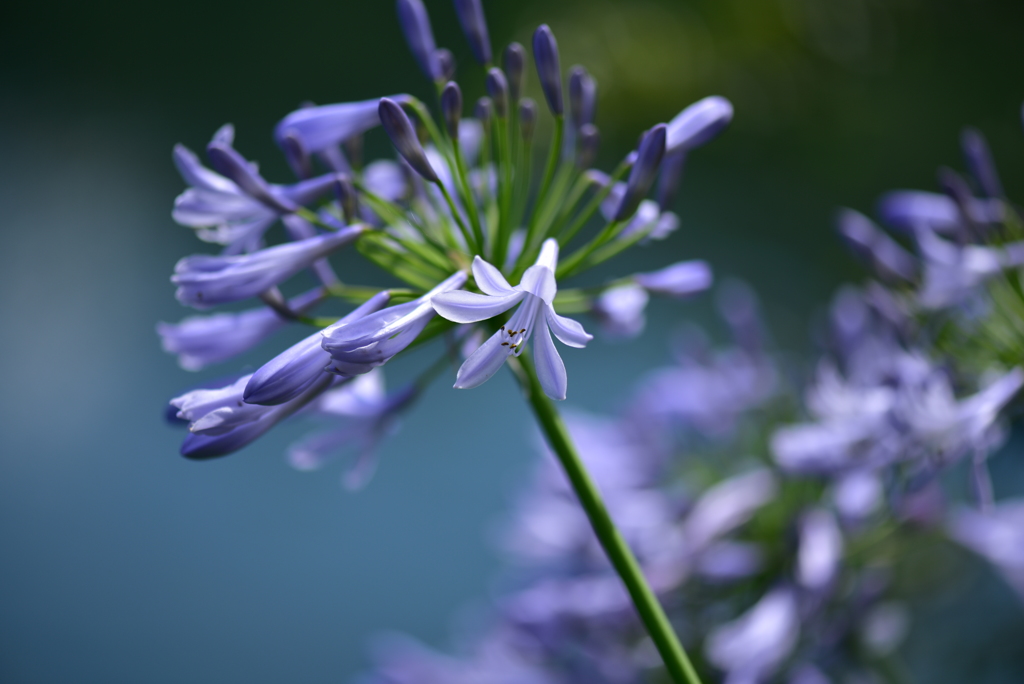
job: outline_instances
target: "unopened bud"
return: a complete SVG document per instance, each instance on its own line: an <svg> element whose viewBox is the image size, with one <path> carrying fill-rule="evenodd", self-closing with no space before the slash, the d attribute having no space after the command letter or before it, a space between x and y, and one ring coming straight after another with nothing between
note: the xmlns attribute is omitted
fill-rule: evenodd
<svg viewBox="0 0 1024 684"><path fill-rule="evenodd" d="M636 159L627 182L625 193L614 218L619 221L629 218L636 210L644 196L648 193L652 185L665 152L666 128L665 124L658 124L647 132L639 146Z"/></svg>
<svg viewBox="0 0 1024 684"><path fill-rule="evenodd" d="M459 126L463 105L463 101L461 91L458 85L454 81L449 81L442 92L440 101L442 113L449 135L453 141L457 141L459 134Z"/></svg>
<svg viewBox="0 0 1024 684"><path fill-rule="evenodd" d="M537 106L535 101L530 98L525 98L520 101L519 108L519 117L523 139L528 143L532 141L536 126L537 114Z"/></svg>
<svg viewBox="0 0 1024 684"><path fill-rule="evenodd" d="M492 56L490 40L482 7L481 0L454 0L455 9L461 26L475 58L481 65L491 62Z"/></svg>
<svg viewBox="0 0 1024 684"><path fill-rule="evenodd" d="M429 162L412 123L400 105L390 98L381 98L378 111L383 128L400 154L416 172L429 182L438 182L438 177Z"/></svg>
<svg viewBox="0 0 1024 684"><path fill-rule="evenodd" d="M488 94L493 102L495 114L498 118L505 118L508 113L509 91L507 79L501 69L496 67L489 70L486 79L486 87Z"/></svg>
<svg viewBox="0 0 1024 684"><path fill-rule="evenodd" d="M541 86L551 111L556 116L562 115L564 110L558 46L554 36L550 29L547 25L542 25L534 32L533 43L534 58Z"/></svg>
<svg viewBox="0 0 1024 684"><path fill-rule="evenodd" d="M504 53L504 70L507 76L509 84L510 92L513 101L517 101L521 98L525 74L526 53L524 47L516 42L509 44Z"/></svg>

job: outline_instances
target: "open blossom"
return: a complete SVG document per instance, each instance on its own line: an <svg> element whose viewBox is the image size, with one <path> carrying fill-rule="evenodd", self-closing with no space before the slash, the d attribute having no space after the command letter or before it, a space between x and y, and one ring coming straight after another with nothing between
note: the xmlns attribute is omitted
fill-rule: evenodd
<svg viewBox="0 0 1024 684"><path fill-rule="evenodd" d="M172 216L179 224L199 229L198 236L205 241L226 245L228 255L257 250L263 234L281 215L281 211L271 206L231 179L204 166L193 152L181 144L174 148L173 159L180 173L190 187L175 200ZM264 185L266 192L282 201L296 205L302 205L317 199L329 191L334 181L332 173L290 185ZM222 128L215 135L211 144L231 146L233 131L230 125Z"/></svg>
<svg viewBox="0 0 1024 684"><path fill-rule="evenodd" d="M174 295L181 302L198 309L254 297L277 285L322 258L353 241L366 230L364 226L354 226L340 231L263 249L249 254L232 256L196 255L183 258L176 264L172 282L179 287Z"/></svg>
<svg viewBox="0 0 1024 684"><path fill-rule="evenodd" d="M549 238L544 244L535 264L525 272L519 285L512 287L497 268L477 256L473 263L473 271L477 286L486 294L479 294L461 291L443 294L433 298L433 306L441 316L458 323L474 323L494 317L519 304L519 308L506 325L502 326L465 361L458 372L455 387L465 389L479 386L495 374L509 356L519 356L536 328L537 332L536 359L538 376L546 395L560 400L566 397L567 377L564 365L551 339L551 332L562 342L572 347L584 347L592 338L577 321L555 314L553 303L557 290L554 274L558 259L558 242Z"/></svg>

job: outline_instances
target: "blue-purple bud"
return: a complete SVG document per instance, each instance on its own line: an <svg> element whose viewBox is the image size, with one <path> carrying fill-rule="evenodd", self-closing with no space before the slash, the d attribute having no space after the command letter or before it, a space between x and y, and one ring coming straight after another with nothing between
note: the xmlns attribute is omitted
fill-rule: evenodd
<svg viewBox="0 0 1024 684"><path fill-rule="evenodd" d="M442 92L440 101L442 113L449 135L453 141L458 141L459 127L463 105L463 100L461 90L455 82L449 80Z"/></svg>
<svg viewBox="0 0 1024 684"><path fill-rule="evenodd" d="M310 156L306 150L298 134L294 131L287 131L282 140L282 147L287 161L290 167L297 177L301 179L307 179L311 177L313 173L312 165Z"/></svg>
<svg viewBox="0 0 1024 684"><path fill-rule="evenodd" d="M440 81L448 81L455 77L456 65L456 61L452 52L445 48L439 48L436 53L440 68Z"/></svg>
<svg viewBox="0 0 1024 684"><path fill-rule="evenodd" d="M400 154L416 172L426 180L435 183L439 182L438 177L428 160L411 121L399 104L388 98L382 98L379 104L378 111L382 126Z"/></svg>
<svg viewBox="0 0 1024 684"><path fill-rule="evenodd" d="M718 96L709 96L688 106L668 123L667 147L671 151L679 148L692 149L705 144L720 133L731 122L733 115L733 105L725 98Z"/></svg>
<svg viewBox="0 0 1024 684"><path fill-rule="evenodd" d="M493 106L491 100L486 97L482 97L477 100L474 112L474 116L479 120L483 128L485 136L489 133L493 114Z"/></svg>
<svg viewBox="0 0 1024 684"><path fill-rule="evenodd" d="M555 116L561 116L564 111L559 55L557 43L553 34L547 25L542 25L534 32L533 43L534 58L541 86L551 111Z"/></svg>
<svg viewBox="0 0 1024 684"><path fill-rule="evenodd" d="M943 192L953 200L957 206L960 217L966 226L976 237L977 233L977 224L970 211L974 199L971 194L971 190L965 179L952 169L942 166L937 173L938 183ZM962 239L969 237L965 234L961 233L957 236Z"/></svg>
<svg viewBox="0 0 1024 684"><path fill-rule="evenodd" d="M623 198L613 219L619 221L629 218L636 210L644 196L648 193L652 185L665 152L666 132L666 124L658 124L647 132L644 136L638 148L636 160L631 171Z"/></svg>
<svg viewBox="0 0 1024 684"><path fill-rule="evenodd" d="M487 26L480 0L454 0L455 7L461 26L475 58L481 64L491 63L492 53Z"/></svg>
<svg viewBox="0 0 1024 684"><path fill-rule="evenodd" d="M524 47L516 42L510 43L504 52L503 66L508 79L510 92L513 101L518 101L522 93L525 73L526 55Z"/></svg>
<svg viewBox="0 0 1024 684"><path fill-rule="evenodd" d="M595 162L600 141L599 129L593 124L583 124L578 133L577 153L576 164L582 170L590 168Z"/></svg>
<svg viewBox="0 0 1024 684"><path fill-rule="evenodd" d="M355 188L349 176L341 173L335 175L334 180L334 192L342 209L346 224L350 225L358 221L358 200Z"/></svg>
<svg viewBox="0 0 1024 684"><path fill-rule="evenodd" d="M509 92L507 79L501 69L494 67L488 71L486 79L486 88L489 96L493 103L495 113L498 118L505 118L508 114Z"/></svg>
<svg viewBox="0 0 1024 684"><path fill-rule="evenodd" d="M438 81L442 79L441 65L437 53L435 42L426 10L421 0L397 0L396 4L400 25L411 50L421 69L431 80Z"/></svg>
<svg viewBox="0 0 1024 684"><path fill-rule="evenodd" d="M569 83L569 91L571 116L574 127L578 131L586 124L593 124L595 119L596 103L596 82L584 67L576 65L570 70Z"/></svg>
<svg viewBox="0 0 1024 684"><path fill-rule="evenodd" d="M266 182L242 156L229 145L219 142L213 142L206 148L213 168L234 182L242 191L275 211L282 213L292 213L298 209L297 205L286 199L274 195Z"/></svg>
<svg viewBox="0 0 1024 684"><path fill-rule="evenodd" d="M968 168L971 174L975 179L980 189L985 196L993 198L1003 198L1003 188L988 145L983 135L975 128L965 128L961 136L961 144Z"/></svg>
<svg viewBox="0 0 1024 684"><path fill-rule="evenodd" d="M535 101L531 98L523 98L519 104L519 112L518 112L521 128L522 137L528 144L532 141L536 126L538 108Z"/></svg>

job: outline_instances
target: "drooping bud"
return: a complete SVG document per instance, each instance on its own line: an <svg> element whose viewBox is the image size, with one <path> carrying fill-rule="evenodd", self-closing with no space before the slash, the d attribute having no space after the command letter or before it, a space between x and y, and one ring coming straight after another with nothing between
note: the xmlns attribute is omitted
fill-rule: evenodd
<svg viewBox="0 0 1024 684"><path fill-rule="evenodd" d="M709 96L687 107L668 123L667 149L674 150L681 148L692 149L708 142L717 135L731 122L733 115L733 107L727 99L717 96Z"/></svg>
<svg viewBox="0 0 1024 684"><path fill-rule="evenodd" d="M343 212L346 224L351 225L357 220L358 214L358 201L355 188L349 176L342 174L336 174L334 181L334 191Z"/></svg>
<svg viewBox="0 0 1024 684"><path fill-rule="evenodd" d="M576 164L582 170L589 168L593 165L596 159L600 138L598 129L594 124L583 124L578 133L578 142Z"/></svg>
<svg viewBox="0 0 1024 684"><path fill-rule="evenodd" d="M508 113L509 91L508 83L504 73L496 67L489 70L486 79L486 87L488 94L493 102L495 115L499 118L505 118Z"/></svg>
<svg viewBox="0 0 1024 684"><path fill-rule="evenodd" d="M666 124L658 124L647 132L640 144L637 153L637 157L630 174L622 201L613 219L619 221L626 219L635 212L641 201L651 188L661 161L665 153L666 141Z"/></svg>
<svg viewBox="0 0 1024 684"><path fill-rule="evenodd" d="M536 126L537 114L537 106L535 101L530 98L524 98L519 105L519 117L523 139L529 144L532 141Z"/></svg>
<svg viewBox="0 0 1024 684"><path fill-rule="evenodd" d="M475 58L481 64L491 63L492 54L490 41L485 18L480 0L454 0L455 9L461 26Z"/></svg>
<svg viewBox="0 0 1024 684"><path fill-rule="evenodd" d="M569 83L569 90L571 117L574 127L578 132L584 125L594 123L596 106L596 82L584 67L577 65L570 70Z"/></svg>
<svg viewBox="0 0 1024 684"><path fill-rule="evenodd" d="M555 116L562 116L564 109L558 47L554 36L550 29L547 25L542 25L534 32L533 43L534 58L541 86L551 111Z"/></svg>
<svg viewBox="0 0 1024 684"><path fill-rule="evenodd" d="M490 98L482 97L477 100L474 112L475 117L481 124L485 136L490 134L491 121L493 114L493 106Z"/></svg>
<svg viewBox="0 0 1024 684"><path fill-rule="evenodd" d="M404 35L414 56L423 72L432 80L439 81L442 77L441 65L437 53L436 46L427 13L422 0L397 0L396 4L400 24Z"/></svg>
<svg viewBox="0 0 1024 684"><path fill-rule="evenodd" d="M458 85L454 81L449 81L442 92L440 101L442 113L449 135L453 141L457 141L459 134L459 126L463 105L462 93Z"/></svg>
<svg viewBox="0 0 1024 684"><path fill-rule="evenodd" d="M297 177L301 179L305 179L310 178L313 174L311 159L302 142L298 134L294 131L287 131L282 140L282 147L287 161L290 167Z"/></svg>
<svg viewBox="0 0 1024 684"><path fill-rule="evenodd" d="M440 66L440 80L446 81L450 80L454 77L456 69L456 61L452 52L445 48L441 48L436 51L437 58Z"/></svg>
<svg viewBox="0 0 1024 684"><path fill-rule="evenodd" d="M518 101L521 95L524 81L525 71L526 55L524 47L516 42L509 44L504 53L504 69L508 79L511 97L514 101Z"/></svg>
<svg viewBox="0 0 1024 684"><path fill-rule="evenodd" d="M296 211L298 206L285 198L274 195L266 182L242 156L232 146L219 142L211 142L206 149L213 168L234 182L245 193L261 202L270 208L281 213L290 213Z"/></svg>
<svg viewBox="0 0 1024 684"><path fill-rule="evenodd" d="M985 196L993 198L1003 198L1003 188L988 145L983 135L975 128L965 128L961 136L961 145L969 171L976 181L980 189Z"/></svg>
<svg viewBox="0 0 1024 684"><path fill-rule="evenodd" d="M398 151L413 169L427 181L437 183L439 179L428 160L411 121L399 104L388 98L381 98L379 105L378 112L383 127Z"/></svg>

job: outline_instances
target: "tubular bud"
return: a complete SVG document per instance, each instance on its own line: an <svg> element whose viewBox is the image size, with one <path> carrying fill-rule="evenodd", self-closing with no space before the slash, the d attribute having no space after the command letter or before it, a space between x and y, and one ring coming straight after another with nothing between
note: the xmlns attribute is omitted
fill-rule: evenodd
<svg viewBox="0 0 1024 684"><path fill-rule="evenodd" d="M481 64L486 64L492 61L491 45L485 18L480 0L454 0L455 9L461 26L475 58Z"/></svg>
<svg viewBox="0 0 1024 684"><path fill-rule="evenodd" d="M532 141L536 126L537 114L537 106L535 101L530 98L525 98L519 102L519 114L522 136L527 143Z"/></svg>
<svg viewBox="0 0 1024 684"><path fill-rule="evenodd" d="M525 50L523 46L516 42L510 43L504 52L504 69L508 79L511 97L514 101L518 101L521 95L524 81L526 56Z"/></svg>
<svg viewBox="0 0 1024 684"><path fill-rule="evenodd" d="M508 114L509 90L508 82L504 74L500 68L494 67L488 71L486 82L486 89L493 103L496 116L500 118L505 118Z"/></svg>
<svg viewBox="0 0 1024 684"><path fill-rule="evenodd" d="M637 157L630 174L622 201L615 215L613 220L621 221L632 215L636 210L640 202L650 189L665 152L666 130L665 124L658 124L647 132L640 143L637 153Z"/></svg>
<svg viewBox="0 0 1024 684"><path fill-rule="evenodd" d="M411 51L425 74L434 81L442 80L442 70L428 16L422 0L397 0L396 5L401 27Z"/></svg>
<svg viewBox="0 0 1024 684"><path fill-rule="evenodd" d="M555 116L562 116L564 109L558 47L554 35L546 24L541 26L534 32L533 41L534 58L541 86L551 111Z"/></svg>
<svg viewBox="0 0 1024 684"><path fill-rule="evenodd" d="M378 110L381 122L386 132L398 151L414 170L426 180L435 183L439 182L438 176L430 164L411 121L399 104L388 98L381 98Z"/></svg>

